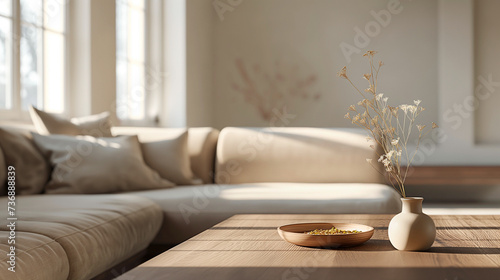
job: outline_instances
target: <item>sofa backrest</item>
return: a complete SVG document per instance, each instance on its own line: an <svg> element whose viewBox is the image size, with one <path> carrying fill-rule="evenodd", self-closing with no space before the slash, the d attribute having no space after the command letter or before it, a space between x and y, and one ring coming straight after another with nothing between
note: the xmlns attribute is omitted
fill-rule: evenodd
<svg viewBox="0 0 500 280"><path fill-rule="evenodd" d="M190 162L193 173L205 183L213 183L213 174L215 159L215 152L219 131L209 127L202 127L198 128L188 128L188 150L190 158ZM183 133L186 129L178 128L161 128L139 127L112 127L113 135L138 135L140 139L150 141L161 140L174 137ZM35 131L34 125L15 122L9 122L1 121L0 126L14 128L27 134L31 131ZM1 179L5 176L6 168L1 165L6 163L3 158L3 154L0 153L0 169L0 182L5 183L5 179ZM0 183L0 186L5 185Z"/></svg>
<svg viewBox="0 0 500 280"><path fill-rule="evenodd" d="M337 183L381 183L385 179L365 160L369 157L376 164L378 157L374 149L370 148L366 138L367 134L360 129L301 128L245 128L227 127L221 131L217 146L215 183L224 184L271 182Z"/></svg>
<svg viewBox="0 0 500 280"><path fill-rule="evenodd" d="M206 184L213 183L213 174L215 159L215 152L219 131L209 127L202 127L198 128L188 128L188 149L190 160L191 168L194 174ZM112 127L112 131L113 135L138 135L140 141L158 141L175 137L183 133L186 130L182 128L168 128L134 127Z"/></svg>

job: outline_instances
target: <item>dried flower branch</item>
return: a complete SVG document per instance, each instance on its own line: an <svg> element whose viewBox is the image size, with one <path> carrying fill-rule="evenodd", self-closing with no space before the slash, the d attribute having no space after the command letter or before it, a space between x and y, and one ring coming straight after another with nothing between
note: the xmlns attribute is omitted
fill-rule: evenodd
<svg viewBox="0 0 500 280"><path fill-rule="evenodd" d="M321 93L313 92L314 87L317 82L317 75L300 75L299 69L295 66L278 63L274 71L264 71L258 64L251 67L247 66L242 59L236 59L235 63L236 67L236 73L242 79L240 83L233 83L232 88L243 95L245 101L255 107L263 120L270 121L275 117L273 111L277 108L282 108L285 104L290 103L292 99L310 100L317 101L321 98Z"/></svg>
<svg viewBox="0 0 500 280"><path fill-rule="evenodd" d="M370 133L369 141L375 141L382 149L382 154L377 153L378 158L377 162L382 164L386 173L387 173L394 188L404 197L406 197L404 184L408 173L408 168L404 171L400 168L403 158L409 168L418 151L421 139L427 135L432 129L439 128L433 121L430 129L425 125L415 123L418 116L426 109L420 106L422 100L414 100L412 105L404 104L394 107L388 105L388 97L384 97L384 93L377 93L377 81L379 72L384 63L380 60L377 67L374 65L373 58L377 52L373 51L367 51L363 56L369 58L370 74L364 74L363 78L369 82L369 87L363 91L372 96L368 96L359 90L350 79L347 74L347 67L343 67L339 73L338 71L338 76L345 79L353 86L363 99L357 103L358 107L351 105L348 110L357 114L352 117L349 112L343 117L350 120L354 124L366 130ZM414 152L408 151L407 147L412 131L415 127L418 132L418 136L417 145ZM366 160L378 171L371 158ZM374 150L375 146L370 145Z"/></svg>

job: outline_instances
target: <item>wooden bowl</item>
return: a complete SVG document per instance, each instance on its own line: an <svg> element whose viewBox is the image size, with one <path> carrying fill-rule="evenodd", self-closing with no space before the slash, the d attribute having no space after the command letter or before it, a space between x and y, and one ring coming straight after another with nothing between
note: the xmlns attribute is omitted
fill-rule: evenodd
<svg viewBox="0 0 500 280"><path fill-rule="evenodd" d="M302 223L298 224L283 225L278 228L278 232L281 238L290 243L301 246L310 247L347 247L359 245L369 240L372 236L374 231L373 227L360 224L344 223ZM342 230L355 230L362 231L359 233L331 235L312 235L304 233L317 229L330 229L334 226Z"/></svg>

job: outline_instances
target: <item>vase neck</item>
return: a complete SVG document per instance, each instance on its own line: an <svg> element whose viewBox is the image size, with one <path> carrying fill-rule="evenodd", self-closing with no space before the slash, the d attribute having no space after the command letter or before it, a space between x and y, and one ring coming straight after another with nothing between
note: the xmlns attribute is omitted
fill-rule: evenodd
<svg viewBox="0 0 500 280"><path fill-rule="evenodd" d="M423 198L419 197L408 197L406 198L401 198L402 204L402 212L411 213L415 213L417 214L422 213L422 206Z"/></svg>

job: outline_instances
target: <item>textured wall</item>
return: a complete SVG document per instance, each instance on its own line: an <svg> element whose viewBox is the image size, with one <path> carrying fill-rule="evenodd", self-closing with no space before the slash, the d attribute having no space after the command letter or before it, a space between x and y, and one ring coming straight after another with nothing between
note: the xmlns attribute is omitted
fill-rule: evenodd
<svg viewBox="0 0 500 280"><path fill-rule="evenodd" d="M288 126L351 127L350 123L343 118L347 107L359 99L346 82L337 78L335 74L344 65L352 68L352 77L361 77L367 67L361 54L370 49L381 51L377 57L386 63L381 74L379 90L389 96L394 105L411 102L415 99L422 99L427 111L422 121L429 122L438 118L437 69L437 2L433 0L415 1L397 1L383 0L369 1L351 0L347 1L335 0L254 0L244 1L217 17L214 27L215 56L214 61L214 125L220 128L226 126L268 126L277 112L283 113L283 106L287 106L287 113L293 115L283 124ZM349 50L359 49L360 54L352 54L350 64L341 49L340 45ZM365 81L359 78L359 87L365 87ZM374 13L381 17L378 22ZM382 15L391 14L390 19Z"/></svg>

